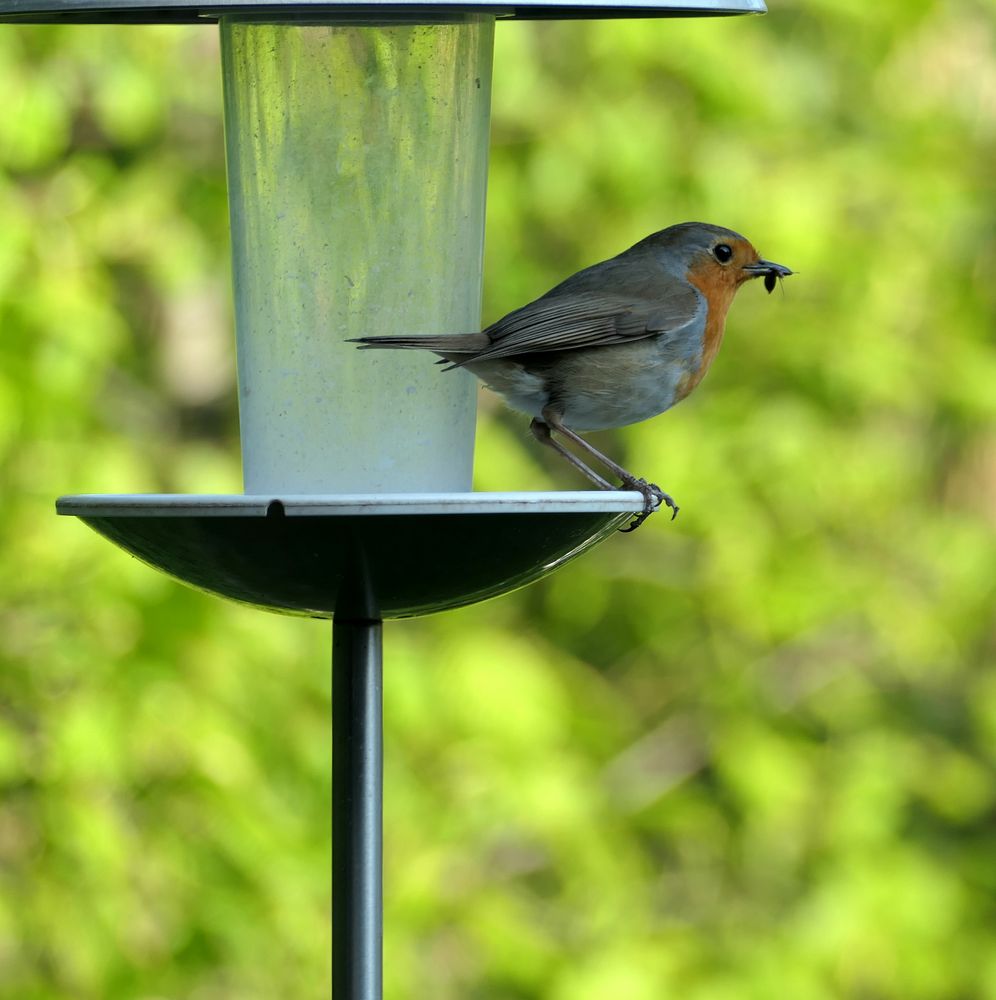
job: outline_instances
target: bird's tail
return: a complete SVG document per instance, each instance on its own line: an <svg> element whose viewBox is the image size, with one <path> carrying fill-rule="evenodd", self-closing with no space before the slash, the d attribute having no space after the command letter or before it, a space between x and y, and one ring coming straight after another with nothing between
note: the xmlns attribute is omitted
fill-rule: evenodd
<svg viewBox="0 0 996 1000"><path fill-rule="evenodd" d="M387 349L422 349L432 351L446 357L453 355L457 356L476 353L489 343L488 338L482 333L433 336L388 335L356 338L349 341L358 344L360 349L382 348Z"/></svg>

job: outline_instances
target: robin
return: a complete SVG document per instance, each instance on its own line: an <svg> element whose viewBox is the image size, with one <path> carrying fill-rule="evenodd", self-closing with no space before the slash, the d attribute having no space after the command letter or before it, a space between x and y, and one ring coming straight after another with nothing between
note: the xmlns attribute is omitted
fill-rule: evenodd
<svg viewBox="0 0 996 1000"><path fill-rule="evenodd" d="M619 255L579 271L536 300L506 315L481 332L442 336L385 336L357 338L362 348L426 349L438 355L448 370L466 367L514 408L532 417L530 428L537 440L555 450L601 489L637 489L644 497L644 510L626 530L633 530L664 502L677 515L678 505L655 484L639 479L587 442L577 432L618 428L659 415L681 401L701 382L720 349L727 313L738 289L748 280L762 276L770 293L778 280L793 273L789 268L762 258L748 240L732 230L709 224L692 222L675 225L648 236ZM553 436L556 432L622 481L617 488Z"/></svg>

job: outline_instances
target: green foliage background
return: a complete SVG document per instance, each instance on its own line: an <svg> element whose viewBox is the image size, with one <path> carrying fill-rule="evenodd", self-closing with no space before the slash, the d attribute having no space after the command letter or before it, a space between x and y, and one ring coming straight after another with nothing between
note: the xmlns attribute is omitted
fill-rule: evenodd
<svg viewBox="0 0 996 1000"><path fill-rule="evenodd" d="M732 226L800 273L769 298L756 283L738 297L720 359L698 393L666 417L601 439L680 499L682 515L609 542L548 582L482 607L387 628L387 985L389 997L581 1000L996 997L996 697L994 591L996 576L996 282L996 5L990 0L772 0L768 18L498 25L485 311L488 320L668 223L696 218ZM52 509L63 492L239 491L217 38L212 28L0 27L0 32L0 546L0 995L13 998L320 998L329 992L328 626L267 616L204 597L153 574ZM476 483L481 490L579 485L527 439L524 420L483 401Z"/></svg>

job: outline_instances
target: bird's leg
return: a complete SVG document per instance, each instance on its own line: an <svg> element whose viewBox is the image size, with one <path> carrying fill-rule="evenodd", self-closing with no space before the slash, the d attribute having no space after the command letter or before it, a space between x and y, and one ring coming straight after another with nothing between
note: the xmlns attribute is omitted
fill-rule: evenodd
<svg viewBox="0 0 996 1000"><path fill-rule="evenodd" d="M673 511L672 520L676 517L679 509L673 499L656 485L635 476L593 446L565 425L558 414L552 408L548 407L542 411L543 423L547 428L557 431L596 459L608 469L621 479L623 487L638 491L643 495L645 503L644 510L624 531L634 531L652 513L663 503ZM572 463L585 469L590 479L594 474L576 456L570 455ZM566 449L557 448L562 454L566 454ZM550 443L555 446L552 437Z"/></svg>
<svg viewBox="0 0 996 1000"><path fill-rule="evenodd" d="M530 423L530 429L535 438L541 443L550 447L557 452L588 479L604 490L612 490L616 488L605 479L599 475L576 456L552 437L550 426L542 421L535 419Z"/></svg>
<svg viewBox="0 0 996 1000"><path fill-rule="evenodd" d="M575 432L565 425L559 417L548 410L543 411L543 417L546 423L553 429L576 444L591 455L622 480L624 485L631 485L637 482L643 482L596 448Z"/></svg>

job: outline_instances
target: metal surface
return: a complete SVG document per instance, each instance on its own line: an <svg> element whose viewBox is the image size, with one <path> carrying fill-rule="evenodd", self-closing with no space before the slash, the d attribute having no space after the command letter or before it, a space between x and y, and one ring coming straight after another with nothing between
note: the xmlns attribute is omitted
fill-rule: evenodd
<svg viewBox="0 0 996 1000"><path fill-rule="evenodd" d="M62 497L57 503L58 513L81 517L89 526L145 562L195 587L261 608L291 614L356 619L407 618L467 605L517 589L547 575L626 524L644 505L637 492L580 492L387 496L90 496Z"/></svg>
<svg viewBox="0 0 996 1000"><path fill-rule="evenodd" d="M333 635L332 678L332 996L339 1000L381 1000L382 990L383 885L382 878L383 829L383 745L382 626L379 621L339 619L335 623Z"/></svg>
<svg viewBox="0 0 996 1000"><path fill-rule="evenodd" d="M501 3L496 0L437 0L429 3L418 0L367 0L363 3L295 0L0 0L0 20L33 22L62 21L109 23L162 23L216 20L227 13L249 13L270 19L305 18L321 21L362 16L384 23L421 18L445 17L456 12L490 13L500 17L529 19L549 18L679 17L761 14L766 12L764 0L645 0L636 3L631 0L519 0L513 3Z"/></svg>
<svg viewBox="0 0 996 1000"><path fill-rule="evenodd" d="M477 383L468 372L442 373L429 354L385 355L359 351L346 339L376 333L458 333L479 329L494 18L467 14L456 23L429 26L341 27L248 23L225 17L221 30L244 485L246 493L396 493L471 489Z"/></svg>

